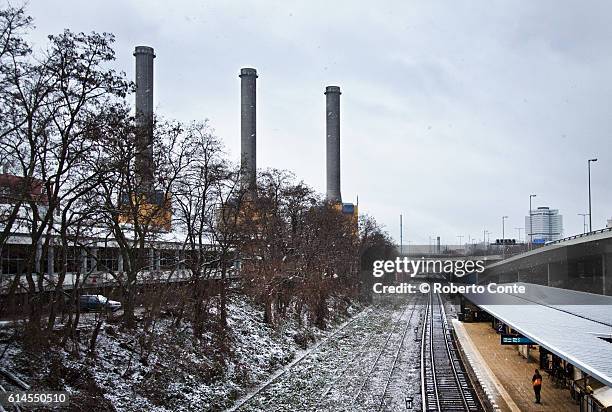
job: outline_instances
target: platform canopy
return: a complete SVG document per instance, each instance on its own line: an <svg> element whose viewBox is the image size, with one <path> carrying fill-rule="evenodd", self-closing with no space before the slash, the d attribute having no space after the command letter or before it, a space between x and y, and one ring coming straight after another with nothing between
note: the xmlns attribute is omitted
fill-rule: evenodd
<svg viewBox="0 0 612 412"><path fill-rule="evenodd" d="M606 385L612 387L612 344L609 340L612 336L612 297L531 284L517 283L526 287L526 294L513 294L469 293L463 294L467 299L510 327Z"/></svg>

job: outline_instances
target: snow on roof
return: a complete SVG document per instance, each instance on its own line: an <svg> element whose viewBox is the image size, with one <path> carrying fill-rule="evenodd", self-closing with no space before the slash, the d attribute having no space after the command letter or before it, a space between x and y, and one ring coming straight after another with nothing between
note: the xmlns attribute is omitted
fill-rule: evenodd
<svg viewBox="0 0 612 412"><path fill-rule="evenodd" d="M612 297L596 295L544 286L518 283L527 287L528 292L524 295L515 294L465 293L466 298L523 335L607 385L612 387L612 343L601 338L610 336L612 332L611 321Z"/></svg>
<svg viewBox="0 0 612 412"><path fill-rule="evenodd" d="M96 227L88 227L87 232L82 235L84 244L102 246L116 247L116 243L113 236L112 232L106 228ZM181 244L185 241L187 234L182 230L174 230L169 232L160 232L152 233L147 235L147 242L159 245L171 246ZM30 230L24 225L16 225L8 240L7 244L30 244ZM133 232L129 225L125 225L124 230L128 239L133 239ZM215 240L209 239L208 245L212 246L216 244ZM59 229L58 225L55 229Z"/></svg>

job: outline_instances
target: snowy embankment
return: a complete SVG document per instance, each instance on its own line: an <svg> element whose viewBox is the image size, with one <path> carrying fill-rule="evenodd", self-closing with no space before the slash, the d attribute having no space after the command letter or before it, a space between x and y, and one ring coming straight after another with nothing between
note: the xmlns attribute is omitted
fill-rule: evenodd
<svg viewBox="0 0 612 412"><path fill-rule="evenodd" d="M68 390L71 395L71 409L75 410L160 411L221 410L231 406L234 401L265 381L284 366L295 360L304 349L304 342L311 346L332 333L348 317L337 315L333 326L324 332L312 326L300 326L296 320L289 320L274 328L262 323L263 311L244 296L239 295L232 298L228 314L229 333L222 342L212 333L206 333L201 341L197 343L187 322L174 327L171 317L158 319L152 333L144 334L140 326L136 331L125 331L117 324L104 323L98 338L95 357L87 356L87 347L93 324L94 316L84 322L78 348L69 347L38 354L25 351L19 341L11 344L0 362L4 368L12 371L36 388L50 390ZM15 331L0 329L0 354ZM357 306L349 306L345 312L352 315L361 309Z"/></svg>

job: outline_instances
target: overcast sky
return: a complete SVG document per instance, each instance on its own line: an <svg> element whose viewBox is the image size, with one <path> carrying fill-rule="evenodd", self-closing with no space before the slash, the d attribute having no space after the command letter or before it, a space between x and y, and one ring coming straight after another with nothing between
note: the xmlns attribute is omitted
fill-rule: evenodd
<svg viewBox="0 0 612 412"><path fill-rule="evenodd" d="M458 243L457 235L482 239L484 228L492 232L491 239L501 237L501 215L508 215L505 237L516 237L528 211L530 193L538 194L533 206L557 207L564 218L565 236L582 232L582 218L576 214L588 212L587 158L598 157L592 169L593 228L601 228L612 215L610 183L612 155L612 3L604 1L404 1L189 1L31 0L28 11L35 18L37 45L44 45L44 36L64 30L111 32L116 35L117 67L134 78L133 46L147 45L155 48L155 106L157 114L183 120L208 119L236 162L240 157L239 68L252 66L258 70L257 167L288 169L319 191L325 193L325 85L341 86L342 197L345 202L354 202L358 194L360 212L371 214L398 240L400 212L404 214L404 239L427 244L430 236L440 235L443 243Z"/></svg>

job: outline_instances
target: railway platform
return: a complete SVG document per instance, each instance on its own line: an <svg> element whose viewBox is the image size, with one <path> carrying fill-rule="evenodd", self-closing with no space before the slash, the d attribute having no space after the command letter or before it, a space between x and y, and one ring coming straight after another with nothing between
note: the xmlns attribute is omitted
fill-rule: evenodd
<svg viewBox="0 0 612 412"><path fill-rule="evenodd" d="M520 411L561 411L602 412L612 410L612 362L610 310L612 306L612 297L533 284L519 284L526 287L525 293L485 294L465 293L460 300L461 306L460 319L468 321L464 323L457 322L458 337L462 338L462 346L471 347L489 371L490 380L498 384L488 386L501 387L508 395L504 402L512 411L514 403ZM542 405L536 404L531 382L535 369L539 370L544 379L542 389Z"/></svg>
<svg viewBox="0 0 612 412"><path fill-rule="evenodd" d="M538 351L532 351L529 362L512 346L502 346L499 342L499 336L489 323L470 323L454 322L457 337L464 351L470 356L472 364L483 384L490 388L491 395L501 411L527 411L578 412L579 408L571 397L567 389L557 388L545 373L542 389L542 404L535 404L531 381L534 369L538 368Z"/></svg>

